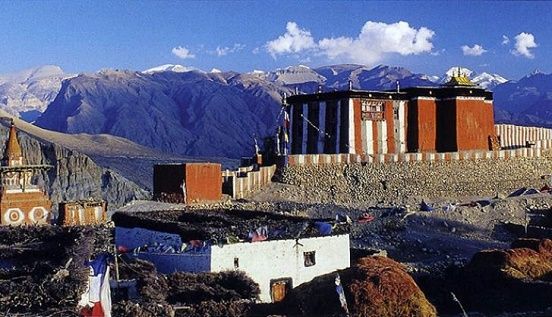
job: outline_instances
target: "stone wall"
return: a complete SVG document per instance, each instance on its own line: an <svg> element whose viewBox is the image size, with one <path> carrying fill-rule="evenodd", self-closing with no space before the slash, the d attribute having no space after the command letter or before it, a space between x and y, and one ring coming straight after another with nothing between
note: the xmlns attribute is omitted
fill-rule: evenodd
<svg viewBox="0 0 552 317"><path fill-rule="evenodd" d="M552 159L549 153L543 151L543 158L528 158L518 157L506 159L469 160L449 161L393 162L383 163L360 163L289 166L278 172L278 179L283 183L300 186L304 202L372 203L381 201L390 202L400 202L417 201L422 198L431 199L473 196L494 196L498 193L506 194L518 188L527 186L541 188L544 184L540 176L552 173Z"/></svg>

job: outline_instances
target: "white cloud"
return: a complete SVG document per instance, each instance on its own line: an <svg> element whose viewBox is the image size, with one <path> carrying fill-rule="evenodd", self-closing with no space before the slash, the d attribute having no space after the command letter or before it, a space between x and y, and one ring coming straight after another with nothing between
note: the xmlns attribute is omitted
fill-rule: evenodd
<svg viewBox="0 0 552 317"><path fill-rule="evenodd" d="M473 47L469 47L468 45L463 45L461 48L465 56L479 56L488 51L481 46L482 45L474 44Z"/></svg>
<svg viewBox="0 0 552 317"><path fill-rule="evenodd" d="M316 43L309 30L302 29L294 22L287 22L286 33L276 39L266 43L265 48L273 56L288 54L313 53L331 60L338 59L345 62L351 62L371 65L381 61L387 54L414 55L425 53L432 53L439 54L439 52L432 52L433 47L432 40L435 32L425 27L413 28L406 22L402 21L390 24L379 22L368 21L363 26L358 36L353 38L343 36L321 39Z"/></svg>
<svg viewBox="0 0 552 317"><path fill-rule="evenodd" d="M535 41L534 34L522 32L514 37L515 41L514 49L510 52L517 56L523 56L527 58L534 58L534 53L529 49L538 47L538 45Z"/></svg>
<svg viewBox="0 0 552 317"><path fill-rule="evenodd" d="M510 40L508 36L504 35L502 35L502 40L501 44L504 45L506 45L510 43Z"/></svg>
<svg viewBox="0 0 552 317"><path fill-rule="evenodd" d="M223 56L237 52L245 48L245 46L244 44L236 43L231 47L223 47L217 46L216 50L210 53L214 54L220 57Z"/></svg>
<svg viewBox="0 0 552 317"><path fill-rule="evenodd" d="M174 47L171 52L176 56L182 59L186 59L195 58L195 55L188 50L187 48L180 46L176 47Z"/></svg>
<svg viewBox="0 0 552 317"><path fill-rule="evenodd" d="M390 24L368 21L363 27L358 37L354 38L346 37L326 38L319 41L319 46L321 53L325 55L330 59L341 58L348 61L370 65L378 62L384 58L387 54L397 53L404 56L409 55L416 55L424 53L431 53L433 46L431 41L436 32L424 27L417 29L413 28L406 22L402 21Z"/></svg>
<svg viewBox="0 0 552 317"><path fill-rule="evenodd" d="M266 43L265 48L275 59L277 55L292 53L298 53L310 49L314 49L316 45L310 31L301 28L294 22L289 21L286 26L286 33L273 40Z"/></svg>

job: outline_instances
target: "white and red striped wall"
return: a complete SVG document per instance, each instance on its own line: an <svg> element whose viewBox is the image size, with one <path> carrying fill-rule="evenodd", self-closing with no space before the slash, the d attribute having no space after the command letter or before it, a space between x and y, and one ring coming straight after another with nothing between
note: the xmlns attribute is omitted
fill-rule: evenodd
<svg viewBox="0 0 552 317"><path fill-rule="evenodd" d="M495 124L495 130L500 139L500 144L501 148L512 148L525 147L529 143L535 146L542 147L547 147L545 146L541 146L544 141L552 140L552 129L536 127L529 127L506 124Z"/></svg>
<svg viewBox="0 0 552 317"><path fill-rule="evenodd" d="M291 147L291 154L335 154L339 153L360 154L375 154L402 153L406 152L407 102L403 100L396 100L374 99L369 101L383 104L383 116L377 120L363 119L363 110L360 98L344 98L337 100L328 100L291 105L288 109L291 123L290 141Z"/></svg>

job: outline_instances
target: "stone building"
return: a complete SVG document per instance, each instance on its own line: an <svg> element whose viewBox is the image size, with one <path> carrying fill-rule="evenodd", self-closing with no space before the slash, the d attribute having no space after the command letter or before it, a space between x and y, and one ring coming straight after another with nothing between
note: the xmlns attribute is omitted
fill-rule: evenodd
<svg viewBox="0 0 552 317"><path fill-rule="evenodd" d="M334 154L339 153L362 154L377 154L419 152L449 152L492 149L496 141L493 113L492 93L473 84L468 78L461 74L456 74L447 84L437 87L416 87L393 91L378 91L350 90L290 96L285 105L289 115L290 154Z"/></svg>
<svg viewBox="0 0 552 317"><path fill-rule="evenodd" d="M5 225L24 225L49 224L51 217L51 208L52 204L47 194L44 189L32 184L31 181L36 172L42 170L49 168L49 166L43 165L25 165L21 148L17 138L15 125L12 122L9 133L4 155L0 169L1 184L0 195L0 224Z"/></svg>

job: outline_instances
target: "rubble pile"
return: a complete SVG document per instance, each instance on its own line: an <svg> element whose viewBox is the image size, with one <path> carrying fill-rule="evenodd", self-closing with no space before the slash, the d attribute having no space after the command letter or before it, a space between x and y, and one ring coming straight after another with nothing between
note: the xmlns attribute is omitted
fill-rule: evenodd
<svg viewBox="0 0 552 317"><path fill-rule="evenodd" d="M403 265L385 257L375 256L362 258L350 268L339 271L340 279L343 287L348 309L351 315L356 316L436 316L436 310L425 297L412 278L406 271ZM330 273L316 278L293 289L286 301L292 315L297 314L308 316L345 316L345 311L340 302L334 281L336 277L336 273Z"/></svg>
<svg viewBox="0 0 552 317"><path fill-rule="evenodd" d="M245 316L252 306L254 300L260 293L259 286L242 272L234 271L215 273L189 273L179 272L168 275L157 273L153 264L147 261L136 259L123 259L120 268L120 275L122 279L136 279L138 291L140 298L133 300L124 300L113 303L113 316L136 316L140 317L171 316L183 317L200 316Z"/></svg>
<svg viewBox="0 0 552 317"><path fill-rule="evenodd" d="M104 227L87 227L28 226L30 227L0 227L0 315L10 314L15 316L29 314L36 316L48 316L56 313L65 316L77 316L77 303L87 286L89 272L85 262L97 252L103 251L108 247L109 229Z"/></svg>

